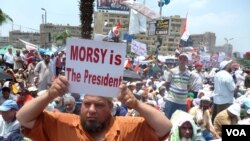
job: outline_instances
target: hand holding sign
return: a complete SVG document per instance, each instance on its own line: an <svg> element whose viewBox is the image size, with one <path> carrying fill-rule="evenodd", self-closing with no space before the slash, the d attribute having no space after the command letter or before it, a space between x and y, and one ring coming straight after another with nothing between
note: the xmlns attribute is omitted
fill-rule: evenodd
<svg viewBox="0 0 250 141"><path fill-rule="evenodd" d="M67 94L68 88L68 84L69 86L67 78L64 76L59 76L59 77L55 79L48 91L49 95L52 99L56 98L58 96L63 96L66 92Z"/></svg>
<svg viewBox="0 0 250 141"><path fill-rule="evenodd" d="M122 103L126 105L130 108L135 108L137 105L138 101L133 94L127 87L126 85L120 85L120 88L121 92L119 96L118 95L118 100L122 102Z"/></svg>

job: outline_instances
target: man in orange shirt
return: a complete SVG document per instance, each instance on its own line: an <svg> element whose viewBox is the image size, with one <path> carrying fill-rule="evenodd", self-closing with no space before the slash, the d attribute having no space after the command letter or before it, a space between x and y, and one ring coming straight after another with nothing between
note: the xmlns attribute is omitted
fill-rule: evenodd
<svg viewBox="0 0 250 141"><path fill-rule="evenodd" d="M51 101L58 96L62 96L68 91L68 81L65 76L59 76L48 90L48 91L23 106L17 114L17 118L24 128L23 131L24 135L34 140L43 141L88 141L122 141L120 140L129 141L137 141L152 140L154 141L166 139L172 127L170 120L163 114L161 112L150 106L137 100L129 89L124 85L120 86L121 93L118 98L123 104L138 111L142 117L112 117L111 113L113 105L111 98L97 96L85 95L82 105L80 116L66 113L52 113L43 111L50 101Z"/></svg>

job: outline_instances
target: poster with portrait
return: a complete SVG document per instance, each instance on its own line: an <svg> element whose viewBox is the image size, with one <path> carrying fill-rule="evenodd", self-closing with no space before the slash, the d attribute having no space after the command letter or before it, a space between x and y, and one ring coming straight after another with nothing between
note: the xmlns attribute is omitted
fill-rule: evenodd
<svg viewBox="0 0 250 141"><path fill-rule="evenodd" d="M111 10L124 11L129 11L129 8L126 6L121 4L121 2L125 1L127 0L97 0L97 9L107 10Z"/></svg>

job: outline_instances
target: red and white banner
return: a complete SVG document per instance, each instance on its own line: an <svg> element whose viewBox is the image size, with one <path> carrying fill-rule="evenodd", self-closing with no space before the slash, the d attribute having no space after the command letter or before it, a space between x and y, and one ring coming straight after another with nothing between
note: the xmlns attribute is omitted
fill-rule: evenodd
<svg viewBox="0 0 250 141"><path fill-rule="evenodd" d="M19 39L21 42L25 44L26 49L31 50L37 50L38 48L38 46L28 42L21 39Z"/></svg>

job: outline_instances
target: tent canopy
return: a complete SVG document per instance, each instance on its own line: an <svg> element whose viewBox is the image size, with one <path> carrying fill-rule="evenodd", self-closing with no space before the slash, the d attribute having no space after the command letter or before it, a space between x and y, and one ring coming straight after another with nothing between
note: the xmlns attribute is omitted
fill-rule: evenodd
<svg viewBox="0 0 250 141"><path fill-rule="evenodd" d="M15 48L11 45L7 45L5 46L0 46L0 55L2 55L6 53L7 51L8 53L8 49L11 48L12 48L12 51L15 55L16 50L20 50L20 51L23 49L19 48Z"/></svg>

